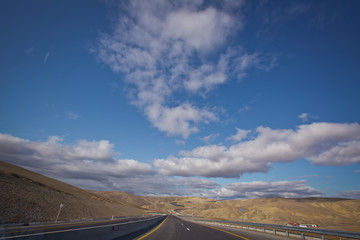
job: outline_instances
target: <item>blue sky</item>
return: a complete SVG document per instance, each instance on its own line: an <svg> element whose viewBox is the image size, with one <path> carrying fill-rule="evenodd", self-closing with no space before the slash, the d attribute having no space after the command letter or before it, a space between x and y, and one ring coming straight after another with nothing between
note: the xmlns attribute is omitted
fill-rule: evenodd
<svg viewBox="0 0 360 240"><path fill-rule="evenodd" d="M190 195L223 199L265 197L269 196L298 197L318 196L360 198L360 109L357 105L360 101L360 33L356 26L360 25L359 1L154 1L37 1L0 1L0 8L0 124L0 160L12 163L84 188L100 190L118 190L143 195Z"/></svg>

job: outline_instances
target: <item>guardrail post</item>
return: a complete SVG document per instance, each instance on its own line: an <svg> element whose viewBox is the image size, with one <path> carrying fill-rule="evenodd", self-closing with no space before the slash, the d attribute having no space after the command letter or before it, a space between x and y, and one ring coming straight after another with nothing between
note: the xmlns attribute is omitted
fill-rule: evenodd
<svg viewBox="0 0 360 240"><path fill-rule="evenodd" d="M304 240L305 240L303 232L301 232L301 239Z"/></svg>
<svg viewBox="0 0 360 240"><path fill-rule="evenodd" d="M289 234L287 229L285 232L286 237L289 237Z"/></svg>
<svg viewBox="0 0 360 240"><path fill-rule="evenodd" d="M321 240L325 240L324 237L324 235L321 235Z"/></svg>
<svg viewBox="0 0 360 240"><path fill-rule="evenodd" d="M261 228L263 229L263 232L265 232L265 227Z"/></svg>

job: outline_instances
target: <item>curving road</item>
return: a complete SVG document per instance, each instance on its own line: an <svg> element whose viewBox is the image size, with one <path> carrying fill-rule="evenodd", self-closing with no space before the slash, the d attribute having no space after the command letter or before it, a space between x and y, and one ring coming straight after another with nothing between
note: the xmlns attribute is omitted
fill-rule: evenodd
<svg viewBox="0 0 360 240"><path fill-rule="evenodd" d="M210 225L204 225L187 221L172 215L169 215L159 226L155 228L151 231L136 239L139 240L159 240L163 239L172 240L219 240L223 239L230 240L237 240L241 239L246 240L274 240L289 239L284 237L264 233L242 230L230 228L219 227L215 227Z"/></svg>

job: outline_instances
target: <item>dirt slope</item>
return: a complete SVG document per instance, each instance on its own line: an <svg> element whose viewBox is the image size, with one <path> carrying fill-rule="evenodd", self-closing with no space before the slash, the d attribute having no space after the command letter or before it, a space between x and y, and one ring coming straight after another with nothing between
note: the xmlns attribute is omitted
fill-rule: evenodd
<svg viewBox="0 0 360 240"><path fill-rule="evenodd" d="M59 220L103 218L122 216L127 216L142 215L146 213L140 209L130 206L118 200L107 198L86 190L75 187L70 185L10 164L6 163L0 161L0 223L15 222L42 221L51 221L55 220L58 212L60 203L64 204Z"/></svg>

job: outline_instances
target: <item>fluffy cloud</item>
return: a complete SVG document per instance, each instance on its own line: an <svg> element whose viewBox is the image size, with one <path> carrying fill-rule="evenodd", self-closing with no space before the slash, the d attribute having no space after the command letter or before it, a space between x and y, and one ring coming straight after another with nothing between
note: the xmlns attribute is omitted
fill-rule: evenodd
<svg viewBox="0 0 360 240"><path fill-rule="evenodd" d="M121 178L134 175L148 175L154 173L151 166L131 159L117 159L113 157L113 145L106 140L94 141L79 140L74 145L66 145L62 143L62 138L56 137L49 137L47 141L41 142L34 142L5 134L0 134L0 160L25 167L37 172L54 177L60 177L70 179L90 179L102 181L108 177Z"/></svg>
<svg viewBox="0 0 360 240"><path fill-rule="evenodd" d="M97 190L118 190L140 195L158 195L201 196L221 199L267 197L292 197L319 196L323 193L306 185L304 181L297 181L233 183L221 187L216 183L207 179L187 177L172 177L161 174L189 176L193 175L206 176L226 176L239 174L238 162L231 159L224 159L224 153L229 152L231 148L214 145L197 148L191 151L181 151L183 158L179 159L170 156L167 160L158 160L160 165L164 164L160 170L160 174L155 171L153 166L130 159L118 159L114 158L113 144L106 140L94 141L80 140L71 145L64 144L62 138L54 136L42 142L31 141L5 134L0 134L0 161L12 163L80 187ZM258 171L261 164L268 164L263 162L259 165L258 161L243 160L244 167L243 171ZM356 192L344 192L342 196L356 196ZM343 126L354 127L353 132L360 126L355 124ZM350 137L341 136L337 136L343 140ZM335 136L326 138L334 140ZM193 168L194 172L190 171L189 167ZM256 137L253 142L259 141Z"/></svg>
<svg viewBox="0 0 360 240"><path fill-rule="evenodd" d="M47 141L41 142L35 142L5 134L0 134L0 161L8 162L57 179L86 189L99 190L117 190L140 195L166 195L189 196L195 196L218 187L218 184L210 180L195 178L178 178L163 176L156 173L151 165L139 162L132 159L118 159L114 158L113 145L106 140L94 141L79 140L74 145L67 145L62 143L63 139L55 136L49 137Z"/></svg>
<svg viewBox="0 0 360 240"><path fill-rule="evenodd" d="M180 9L177 11L171 12L167 17L165 21L164 31L164 35L173 40L180 40L185 41L186 45L197 50L206 50L211 49L223 43L225 40L234 22L230 16L223 11L219 11L213 7L209 7L204 10L194 11L187 9Z"/></svg>
<svg viewBox="0 0 360 240"><path fill-rule="evenodd" d="M273 162L291 162L304 157L314 164L331 165L348 165L360 162L360 125L357 123L349 124L327 123L323 123L314 123L307 125L301 125L296 130L286 129L273 129L266 127L258 127L256 131L256 137L250 140L241 142L228 147L213 145L195 148L191 151L182 151L179 153L180 157L171 156L166 159L158 159L154 160L154 165L158 168L161 173L168 175L191 176L220 177L237 177L244 173L253 172L267 172ZM243 137L245 132L240 132Z"/></svg>
<svg viewBox="0 0 360 240"><path fill-rule="evenodd" d="M323 196L323 192L322 192L311 187L307 186L305 181L280 181L274 182L254 181L252 182L239 182L227 184L226 186L218 189L207 192L204 196L211 198L227 199L246 198L252 198L275 197L297 198L300 197L318 197Z"/></svg>
<svg viewBox="0 0 360 240"><path fill-rule="evenodd" d="M252 132L249 130L245 130L237 128L236 127L237 132L236 134L228 138L227 139L227 140L240 141L246 138L248 134L248 133Z"/></svg>
<svg viewBox="0 0 360 240"><path fill-rule="evenodd" d="M94 185L99 190L118 190L130 193L137 195L153 195L157 196L162 195L167 196L171 195L178 196L198 196L218 187L218 184L212 181L204 179L194 178L175 178L158 175L154 175L150 176L138 176L128 177L121 180L111 177L106 178L105 181L99 181L77 180L72 179L70 183L78 186L82 186L88 189L94 189Z"/></svg>
<svg viewBox="0 0 360 240"><path fill-rule="evenodd" d="M181 136L185 138L199 130L198 125L204 123L217 120L216 112L196 106L188 100L183 98L185 91L189 99L195 95L204 95L218 86L227 82L229 78L243 78L251 67L268 71L273 65L273 58L270 62L257 53L249 53L239 46L224 46L224 42L233 36L238 31L242 29L243 23L242 7L245 1L223 1L219 2L187 1L164 1L160 0L144 1L136 0L121 2L112 32L108 34L102 34L92 50L100 61L106 64L116 73L120 73L127 85L131 103L140 108L153 126L171 136Z"/></svg>
<svg viewBox="0 0 360 240"><path fill-rule="evenodd" d="M217 120L216 116L211 112L207 110L203 109L199 109L191 105L186 103L176 107L171 108L163 106L159 104L155 104L148 106L145 112L148 116L151 122L159 129L166 132L171 136L181 135L182 137L187 138L190 134L198 131L198 128L191 123L203 122L207 122L211 120Z"/></svg>

